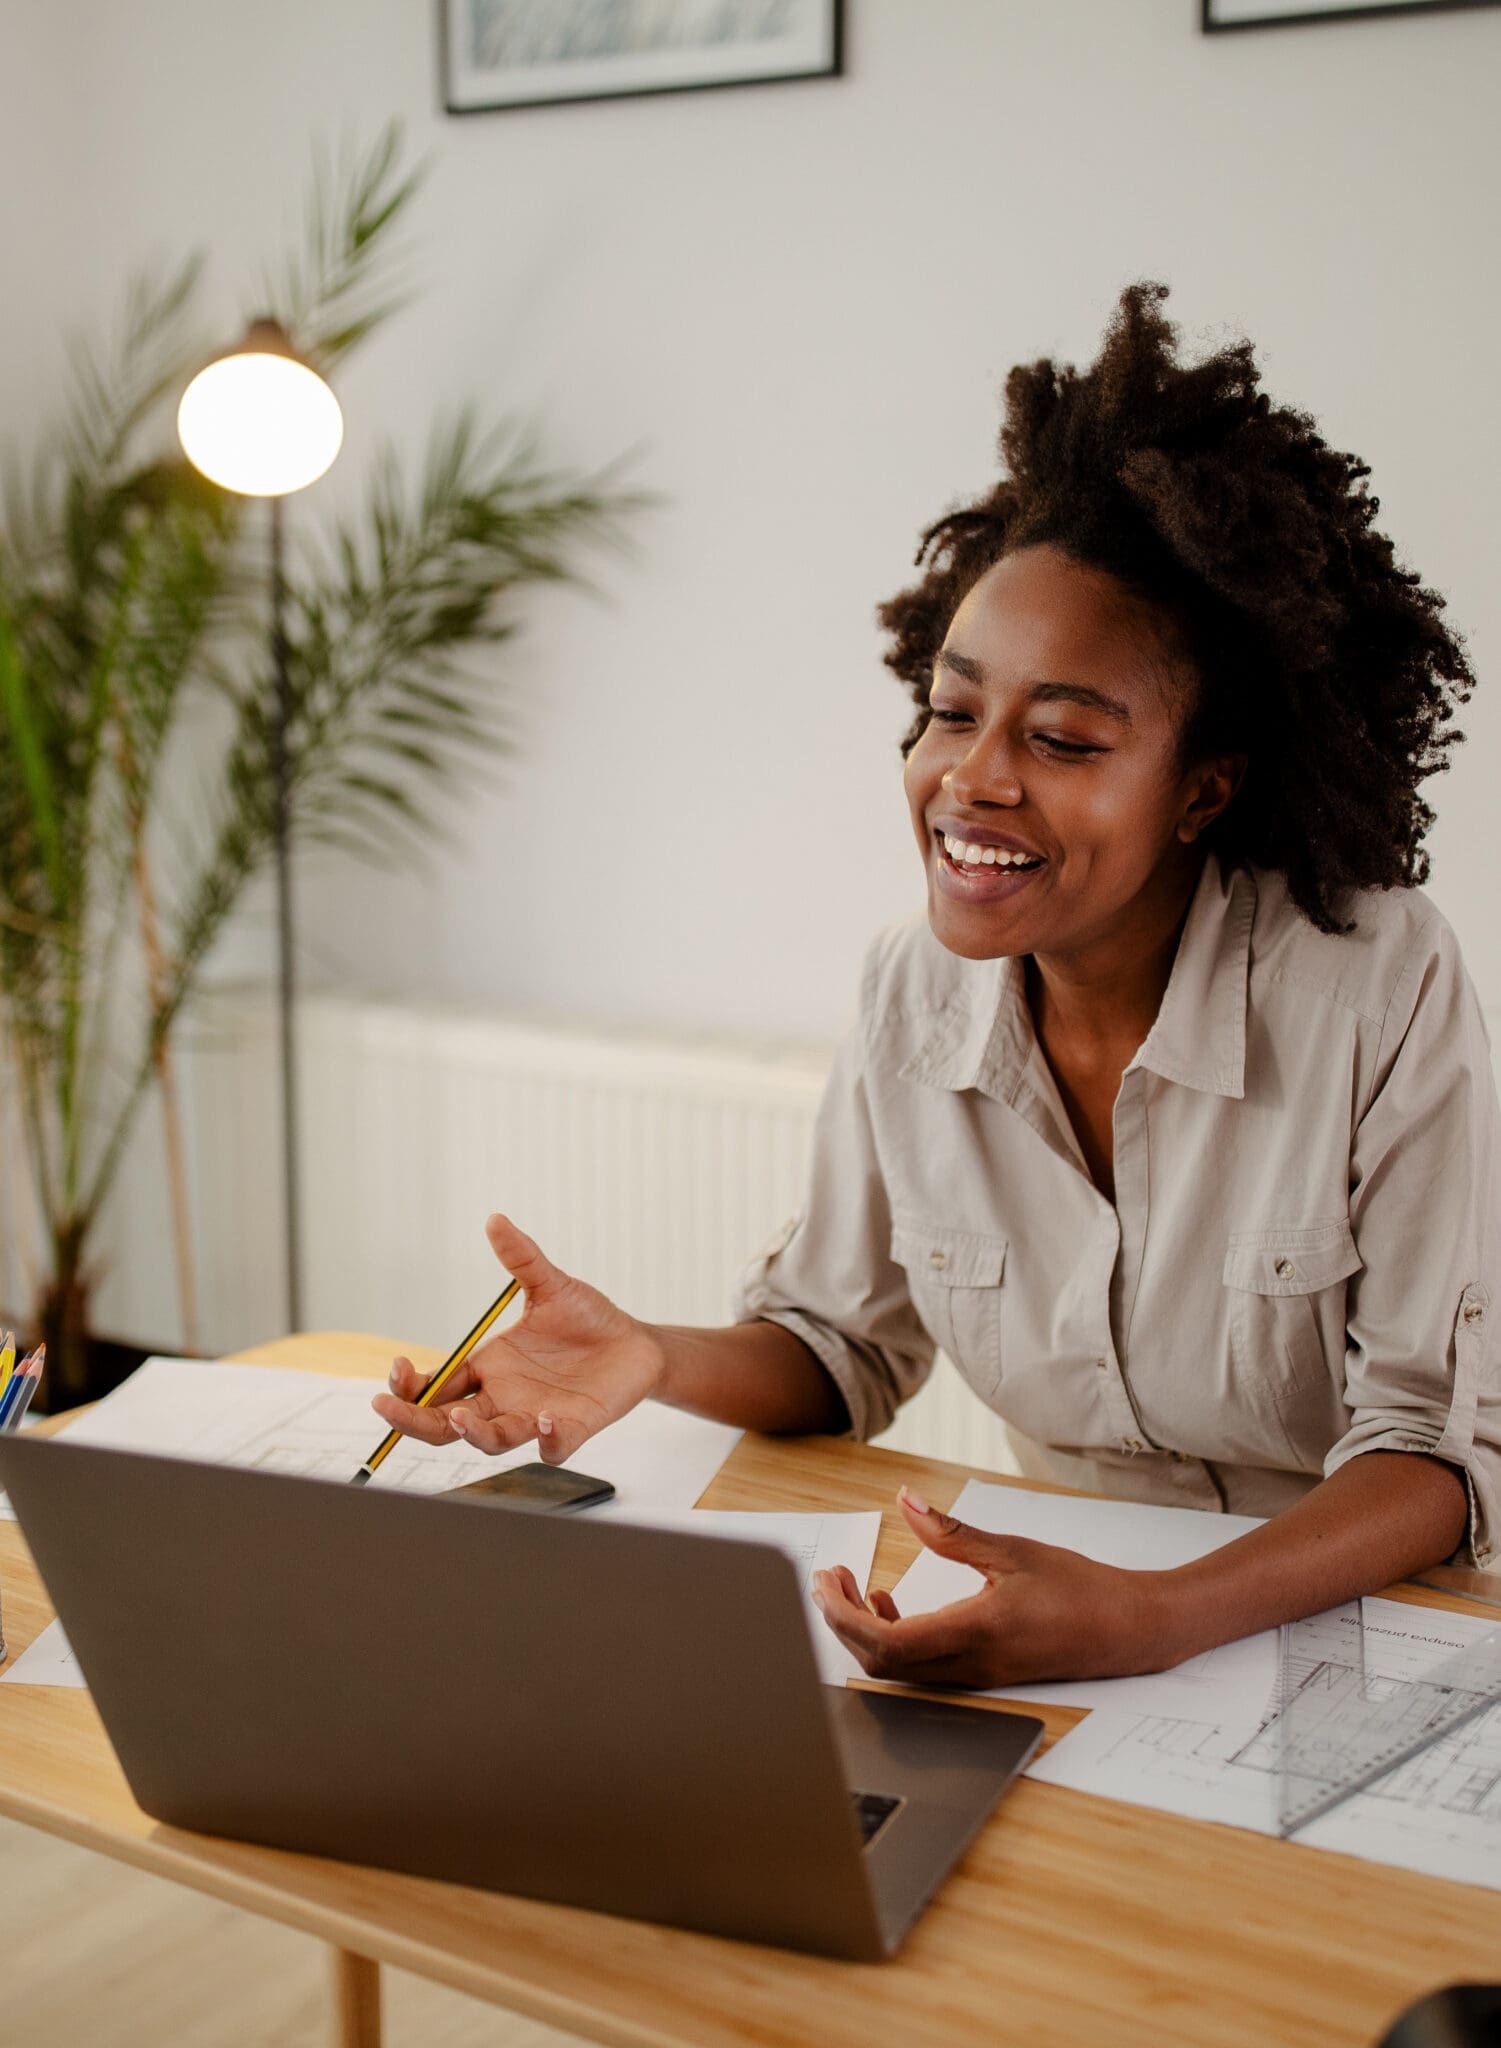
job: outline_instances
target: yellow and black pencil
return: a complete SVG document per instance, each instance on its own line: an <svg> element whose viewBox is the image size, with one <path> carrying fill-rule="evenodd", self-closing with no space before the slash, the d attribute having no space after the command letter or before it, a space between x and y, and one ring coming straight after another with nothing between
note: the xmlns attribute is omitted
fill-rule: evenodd
<svg viewBox="0 0 1501 2048"><path fill-rule="evenodd" d="M513 1278L491 1307L426 1383L414 1405L424 1407L431 1403L519 1291L521 1283ZM402 1437L402 1431L392 1429L349 1482L355 1485L365 1485Z"/></svg>

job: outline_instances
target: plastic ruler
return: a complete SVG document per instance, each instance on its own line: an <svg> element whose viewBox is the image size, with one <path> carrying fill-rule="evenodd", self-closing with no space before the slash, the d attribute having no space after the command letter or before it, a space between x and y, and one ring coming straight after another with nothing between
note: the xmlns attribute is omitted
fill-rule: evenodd
<svg viewBox="0 0 1501 2048"><path fill-rule="evenodd" d="M1262 1732L1276 1741L1279 1834L1288 1836L1501 1701L1501 1625L1415 1679L1401 1680L1366 1672L1360 1603L1337 1611L1344 1626L1339 1656L1330 1656L1329 1616L1284 1625L1280 1631L1279 1684L1276 1710Z"/></svg>

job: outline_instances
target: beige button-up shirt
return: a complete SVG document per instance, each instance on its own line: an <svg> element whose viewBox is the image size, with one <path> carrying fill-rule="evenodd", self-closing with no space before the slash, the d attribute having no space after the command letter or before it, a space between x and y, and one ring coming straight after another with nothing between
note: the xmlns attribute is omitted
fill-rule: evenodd
<svg viewBox="0 0 1501 2048"><path fill-rule="evenodd" d="M973 962L946 952L921 922L882 935L866 961L858 1025L837 1056L817 1125L808 1205L746 1272L736 1314L783 1323L807 1343L841 1388L856 1436L875 1435L929 1374L937 1347L1022 1438L1023 1464L1037 1476L1133 1499L1265 1515L1280 1511L1353 1456L1375 1449L1425 1452L1463 1469L1472 1499L1468 1555L1483 1565L1495 1555L1501 1499L1501 1373L1493 1307L1501 1255L1501 1120L1484 1023L1451 929L1420 890L1366 891L1351 902L1352 933L1323 935L1294 907L1278 874L1221 868L1208 857L1155 1025L1126 1070L1114 1110L1114 1205L1094 1186L1032 1026L1021 958Z"/></svg>

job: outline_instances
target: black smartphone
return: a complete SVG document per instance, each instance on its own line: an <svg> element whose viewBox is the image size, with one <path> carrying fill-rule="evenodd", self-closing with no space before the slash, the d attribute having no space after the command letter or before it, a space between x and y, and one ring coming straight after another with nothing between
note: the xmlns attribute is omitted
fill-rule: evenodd
<svg viewBox="0 0 1501 2048"><path fill-rule="evenodd" d="M611 1499L616 1491L612 1483L565 1468L536 1462L496 1472L461 1487L448 1490L449 1497L482 1497L508 1499L565 1512L579 1510Z"/></svg>

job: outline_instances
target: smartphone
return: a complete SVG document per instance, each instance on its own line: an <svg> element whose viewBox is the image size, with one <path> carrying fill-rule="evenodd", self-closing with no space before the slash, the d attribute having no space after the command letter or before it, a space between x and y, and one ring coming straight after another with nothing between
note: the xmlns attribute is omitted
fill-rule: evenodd
<svg viewBox="0 0 1501 2048"><path fill-rule="evenodd" d="M536 1462L492 1473L474 1482L449 1490L449 1497L482 1497L506 1499L568 1513L612 1499L616 1490L612 1483L565 1468Z"/></svg>

